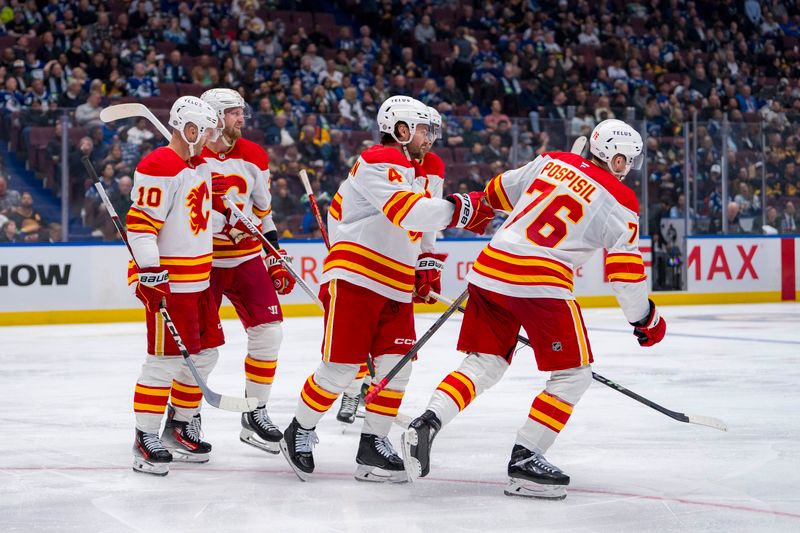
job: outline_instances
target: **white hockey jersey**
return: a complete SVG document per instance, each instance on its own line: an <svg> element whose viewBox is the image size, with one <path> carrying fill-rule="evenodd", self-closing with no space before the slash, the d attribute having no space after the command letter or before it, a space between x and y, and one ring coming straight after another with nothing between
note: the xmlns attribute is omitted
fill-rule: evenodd
<svg viewBox="0 0 800 533"><path fill-rule="evenodd" d="M212 261L212 241L210 215L211 209L210 171L201 158L195 157L188 163L182 159L170 148L159 147L140 161L134 173L134 181L131 197L133 203L126 218L128 240L138 265L143 268L162 266L169 271L170 291L181 293L199 292L208 287ZM136 283L138 269L131 260L128 271L128 284Z"/></svg>
<svg viewBox="0 0 800 533"><path fill-rule="evenodd" d="M480 287L510 296L573 299L573 273L599 249L607 249L606 274L626 317L631 323L640 320L649 312L648 295L643 262L638 246L638 201L633 191L611 174L578 155L566 152L544 153L526 166L497 175L486 185L487 200L493 208L508 211L510 215L474 263L466 280Z"/></svg>
<svg viewBox="0 0 800 533"><path fill-rule="evenodd" d="M267 153L260 145L241 137L228 152L217 153L205 146L201 154L211 171L212 181L217 188L220 181L227 185L227 193L243 213L248 216L263 233L275 229L271 213L270 175L268 167L269 162ZM236 245L225 235L220 233L226 221L222 213L214 211L212 215L213 225L213 266L224 268L234 267L261 254L262 248L261 242L250 239L243 239Z"/></svg>
<svg viewBox="0 0 800 533"><path fill-rule="evenodd" d="M445 168L443 160L436 153L430 152L424 156L420 166L421 174L418 170L416 180L422 180L424 189L429 192L432 198L443 198ZM426 253L431 253L435 251L435 243L438 232L427 232L423 234L421 244L421 252Z"/></svg>
<svg viewBox="0 0 800 533"><path fill-rule="evenodd" d="M416 179L425 173L418 164L410 162L398 149L376 145L362 153L332 200L328 215L328 223L331 248L323 266L322 283L339 278L369 289L395 301L411 302L414 285L414 273L423 233L437 231L447 227L453 217L454 205L448 201L431 197L431 192L424 190L424 179Z"/></svg>

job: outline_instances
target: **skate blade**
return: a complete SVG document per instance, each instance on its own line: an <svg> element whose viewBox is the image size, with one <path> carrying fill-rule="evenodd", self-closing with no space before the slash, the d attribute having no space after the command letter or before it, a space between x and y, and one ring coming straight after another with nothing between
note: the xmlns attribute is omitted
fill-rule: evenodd
<svg viewBox="0 0 800 533"><path fill-rule="evenodd" d="M509 478L509 483L504 490L504 493L509 496L513 496L537 499L562 500L567 497L566 486L562 485L545 485L536 483L532 481Z"/></svg>
<svg viewBox="0 0 800 533"><path fill-rule="evenodd" d="M194 453L177 448L170 448L169 450L173 456L173 462L192 463L196 463L200 464L209 462L210 457L210 453Z"/></svg>
<svg viewBox="0 0 800 533"><path fill-rule="evenodd" d="M310 475L307 473L299 469L293 462L290 457L287 444L286 445L285 439L282 438L279 444L282 454L285 458L294 472L301 481L306 482Z"/></svg>
<svg viewBox="0 0 800 533"><path fill-rule="evenodd" d="M356 472L354 476L357 481L381 483L405 483L409 481L406 471L390 471L377 467L365 465L358 465Z"/></svg>
<svg viewBox="0 0 800 533"><path fill-rule="evenodd" d="M355 421L355 417L351 418L340 417L337 413L336 419L340 422L344 423L345 424L353 424Z"/></svg>
<svg viewBox="0 0 800 533"><path fill-rule="evenodd" d="M139 457L134 457L132 468L134 472L164 477L169 473L169 463L153 463Z"/></svg>
<svg viewBox="0 0 800 533"><path fill-rule="evenodd" d="M263 440L254 432L248 429L243 428L240 433L240 441L263 451L276 455L280 453L280 446L279 442L274 442Z"/></svg>
<svg viewBox="0 0 800 533"><path fill-rule="evenodd" d="M416 446L418 443L418 436L415 429L409 429L402 434L401 435L401 446L403 454L403 459L404 465L408 478L408 482L413 482L421 476L422 469L420 461L412 455L411 450L412 446Z"/></svg>

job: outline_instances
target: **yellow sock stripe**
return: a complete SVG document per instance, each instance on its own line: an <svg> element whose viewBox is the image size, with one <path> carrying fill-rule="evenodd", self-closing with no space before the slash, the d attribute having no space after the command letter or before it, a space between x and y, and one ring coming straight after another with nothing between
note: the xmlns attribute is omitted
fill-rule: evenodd
<svg viewBox="0 0 800 533"><path fill-rule="evenodd" d="M439 384L438 389L449 393L456 402L460 411L464 409L466 405L465 401L462 396L460 392L449 384L444 382Z"/></svg>
<svg viewBox="0 0 800 533"><path fill-rule="evenodd" d="M381 406L373 403L368 404L370 405L365 406L365 409L369 411L376 412L389 416L396 416L399 410L399 407L395 408Z"/></svg>
<svg viewBox="0 0 800 533"><path fill-rule="evenodd" d="M134 402L134 411L153 411L159 413L163 413L166 408L166 404L162 405L157 405Z"/></svg>
<svg viewBox="0 0 800 533"><path fill-rule="evenodd" d="M317 402L311 398L306 394L305 390L301 390L301 397L306 404L319 411L326 412L330 407L330 405L323 405Z"/></svg>
<svg viewBox="0 0 800 533"><path fill-rule="evenodd" d="M470 392L471 397L470 401L475 398L476 394L474 387L474 385L471 380L464 375L458 372L452 372L450 375L465 385Z"/></svg>
<svg viewBox="0 0 800 533"><path fill-rule="evenodd" d="M187 401L172 397L170 402L177 407L193 409L199 406L202 400L202 399L195 401Z"/></svg>
<svg viewBox="0 0 800 533"><path fill-rule="evenodd" d="M531 418L535 419L555 428L559 431L564 428L564 424L545 414L537 410L532 408L529 414Z"/></svg>
<svg viewBox="0 0 800 533"><path fill-rule="evenodd" d="M186 385L173 380L172 385L172 389L174 389L186 393L192 394L196 394L201 393L201 389L197 386Z"/></svg>
<svg viewBox="0 0 800 533"><path fill-rule="evenodd" d="M267 385L272 384L274 380L274 376L269 377L261 376L246 372L246 379L253 382Z"/></svg>
<svg viewBox="0 0 800 533"><path fill-rule="evenodd" d="M277 360L268 361L258 360L248 356L246 358L246 363L257 368L270 369L276 368L277 364Z"/></svg>
<svg viewBox="0 0 800 533"><path fill-rule="evenodd" d="M338 394L331 393L323 389L318 385L315 382L311 376L307 381L307 382L312 389L318 394L323 397L332 401L336 401Z"/></svg>
<svg viewBox="0 0 800 533"><path fill-rule="evenodd" d="M570 405L549 394L545 393L538 394L538 399L552 406L569 415L571 415L573 411L573 407Z"/></svg>
<svg viewBox="0 0 800 533"><path fill-rule="evenodd" d="M161 396L168 397L171 391L167 388L152 388L142 385L137 384L135 388L135 392L147 395L154 396Z"/></svg>

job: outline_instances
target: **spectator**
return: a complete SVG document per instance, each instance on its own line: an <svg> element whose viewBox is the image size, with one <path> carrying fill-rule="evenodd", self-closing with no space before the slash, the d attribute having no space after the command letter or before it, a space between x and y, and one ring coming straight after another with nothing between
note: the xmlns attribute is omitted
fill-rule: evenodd
<svg viewBox="0 0 800 533"><path fill-rule="evenodd" d="M152 77L146 76L146 66L142 61L134 64L133 76L128 77L125 89L128 95L142 98L146 98L160 95L160 91L156 85L156 81Z"/></svg>
<svg viewBox="0 0 800 533"><path fill-rule="evenodd" d="M25 236L25 240L38 240L38 233L42 228L44 221L40 213L33 208L34 203L32 195L28 192L22 192L20 199L20 205L8 211L6 215L10 220L15 222L17 229Z"/></svg>
<svg viewBox="0 0 800 533"><path fill-rule="evenodd" d="M292 195L285 178L281 177L273 181L272 189L273 193L272 200L272 209L276 217L284 219L301 213L301 208L298 199Z"/></svg>
<svg viewBox="0 0 800 533"><path fill-rule="evenodd" d="M788 234L797 233L800 226L800 221L797 216L795 206L793 201L787 200L784 206L783 212L780 218L779 227L779 232Z"/></svg>
<svg viewBox="0 0 800 533"><path fill-rule="evenodd" d="M5 176L0 175L0 213L5 213L10 211L19 206L21 197L19 192L13 189L8 189L8 182Z"/></svg>
<svg viewBox="0 0 800 533"><path fill-rule="evenodd" d="M59 108L67 108L76 109L83 105L84 99L84 95L82 90L81 83L77 80L73 79L68 82L66 91L59 95L57 102ZM78 125L81 125L80 121L78 120Z"/></svg>
<svg viewBox="0 0 800 533"><path fill-rule="evenodd" d="M143 142L153 139L154 135L147 127L147 120L142 117L137 117L134 126L127 130L127 142L140 147Z"/></svg>
<svg viewBox="0 0 800 533"><path fill-rule="evenodd" d="M339 103L339 111L341 115L340 125L347 129L367 129L370 123L363 110L360 103L357 98L357 91L353 86L344 91L344 97Z"/></svg>
<svg viewBox="0 0 800 533"><path fill-rule="evenodd" d="M19 235L17 226L15 221L8 219L2 225L0 229L0 243L10 243L23 242L24 240L21 235Z"/></svg>
<svg viewBox="0 0 800 533"><path fill-rule="evenodd" d="M496 99L491 101L491 113L483 118L483 122L488 130L493 131L497 129L497 125L502 119L510 123L510 118L503 112L501 101Z"/></svg>
<svg viewBox="0 0 800 533"><path fill-rule="evenodd" d="M463 93L456 85L455 78L450 75L444 77L444 87L440 92L440 96L442 100L454 106L464 105L466 103L466 99Z"/></svg>
<svg viewBox="0 0 800 533"><path fill-rule="evenodd" d="M89 94L89 96L85 103L78 106L75 111L75 119L78 126L86 127L97 126L103 126L103 123L100 118L100 112L102 111L101 100L102 96L99 92L95 91Z"/></svg>
<svg viewBox="0 0 800 533"><path fill-rule="evenodd" d="M192 79L193 83L208 87L217 86L219 82L219 74L217 68L212 65L210 58L207 54L202 54L200 58L199 64L192 69Z"/></svg>
<svg viewBox="0 0 800 533"><path fill-rule="evenodd" d="M162 69L161 76L161 81L169 83L190 83L191 79L187 70L183 64L182 53L178 50L172 50L169 55L169 60Z"/></svg>

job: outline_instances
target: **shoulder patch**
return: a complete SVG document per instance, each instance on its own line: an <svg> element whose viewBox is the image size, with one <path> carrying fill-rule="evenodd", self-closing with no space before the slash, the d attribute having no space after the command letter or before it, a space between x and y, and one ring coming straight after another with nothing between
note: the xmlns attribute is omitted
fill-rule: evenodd
<svg viewBox="0 0 800 533"><path fill-rule="evenodd" d="M394 148L391 148L380 145L375 145L362 153L361 157L367 164L390 164L400 166L407 168L412 168L412 164L405 156L402 152Z"/></svg>
<svg viewBox="0 0 800 533"><path fill-rule="evenodd" d="M254 142L244 138L240 138L236 142L234 149L242 159L255 165L261 170L264 171L268 169L269 163L268 155L265 149L261 146Z"/></svg>
<svg viewBox="0 0 800 533"><path fill-rule="evenodd" d="M591 162L576 154L569 152L550 152L543 155L565 162L578 169L598 183L622 205L628 209L639 215L639 204L638 199L634 191L613 175Z"/></svg>
<svg viewBox="0 0 800 533"><path fill-rule="evenodd" d="M167 147L159 147L143 158L136 167L136 171L146 175L157 177L174 177L179 173L188 167L187 163L182 159L171 149Z"/></svg>
<svg viewBox="0 0 800 533"><path fill-rule="evenodd" d="M432 152L430 152L423 157L422 166L425 172L429 176L436 176L443 179L445 174L445 165L440 156Z"/></svg>

